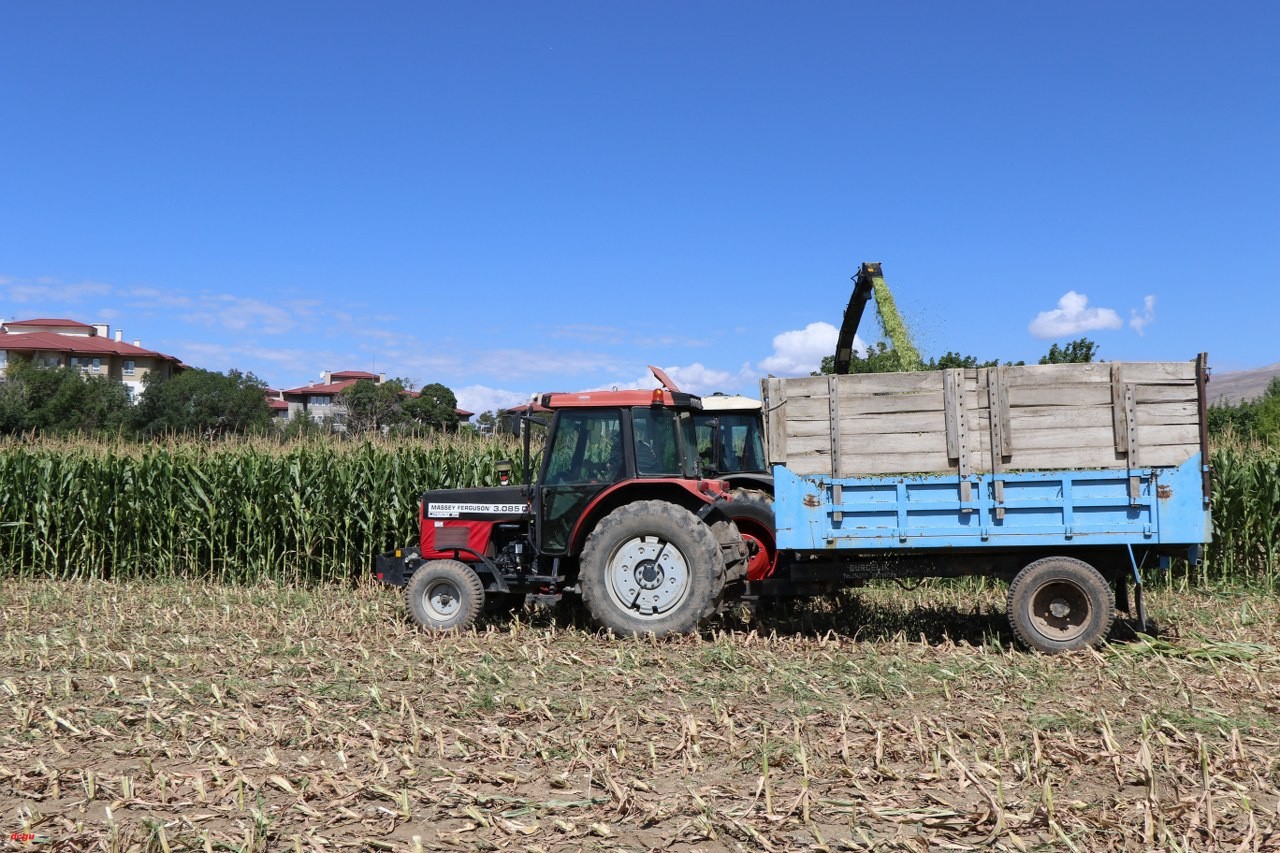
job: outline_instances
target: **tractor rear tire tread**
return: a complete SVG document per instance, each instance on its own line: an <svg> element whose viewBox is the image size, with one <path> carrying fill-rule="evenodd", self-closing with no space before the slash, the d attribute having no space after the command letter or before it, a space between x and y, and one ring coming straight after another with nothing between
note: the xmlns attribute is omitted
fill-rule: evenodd
<svg viewBox="0 0 1280 853"><path fill-rule="evenodd" d="M579 582L582 599L596 624L620 636L651 635L659 636L676 633L693 633L719 606L718 594L724 589L726 570L719 541L712 529L689 510L667 501L647 500L624 505L605 516L588 536L579 560ZM639 536L656 536L678 547L690 574L688 594L676 609L660 618L639 617L619 607L610 594L608 574L614 551Z"/></svg>

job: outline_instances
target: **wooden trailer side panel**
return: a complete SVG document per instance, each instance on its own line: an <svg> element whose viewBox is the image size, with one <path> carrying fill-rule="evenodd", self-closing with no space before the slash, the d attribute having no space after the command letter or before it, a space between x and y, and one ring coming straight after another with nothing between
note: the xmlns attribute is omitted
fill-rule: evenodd
<svg viewBox="0 0 1280 853"><path fill-rule="evenodd" d="M1018 470L1071 469L1115 469L1180 465L1201 449L1201 409L1195 362L1110 363L1043 365L764 380L762 384L768 460L798 474L843 477L892 474L972 474Z"/></svg>

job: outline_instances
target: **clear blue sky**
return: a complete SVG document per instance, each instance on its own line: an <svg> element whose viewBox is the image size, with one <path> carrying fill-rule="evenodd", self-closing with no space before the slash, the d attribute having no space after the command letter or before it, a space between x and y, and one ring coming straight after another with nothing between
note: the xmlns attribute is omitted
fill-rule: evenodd
<svg viewBox="0 0 1280 853"><path fill-rule="evenodd" d="M480 411L538 392L636 384L654 362L694 391L754 391L759 375L807 372L831 346L859 262L878 259L925 356L955 350L985 358L1036 360L1053 342L1091 336L1105 359L1186 359L1205 349L1219 372L1280 362L1274 329L1280 304L1280 7L1273 3L1136 2L1132 3L591 2L5 3L0 6L0 318L63 317L110 324L198 367L251 370L276 388L307 384L324 369L365 369L453 387L464 407ZM870 313L860 337L879 336Z"/></svg>

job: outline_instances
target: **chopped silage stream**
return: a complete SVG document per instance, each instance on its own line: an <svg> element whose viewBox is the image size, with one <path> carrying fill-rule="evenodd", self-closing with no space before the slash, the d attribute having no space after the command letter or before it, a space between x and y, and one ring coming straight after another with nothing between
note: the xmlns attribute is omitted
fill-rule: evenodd
<svg viewBox="0 0 1280 853"><path fill-rule="evenodd" d="M872 280L876 307L883 333L900 357L900 370L907 371L923 370L924 365L923 360L912 340L909 330L898 309L889 287L883 278L876 278Z"/></svg>
<svg viewBox="0 0 1280 853"><path fill-rule="evenodd" d="M1100 652L1052 658L1015 650L1003 626L998 590L982 595L927 589L905 596L895 586L832 604L788 608L752 626L731 625L697 638L621 641L586 631L574 618L542 612L459 636L425 636L405 625L401 598L392 590L330 586L290 590L199 585L6 581L0 590L5 628L0 656L0 808L8 834L28 832L57 849L703 850L1030 849L1087 850L1276 849L1280 772L1280 658L1274 645L1280 609L1269 596L1152 595L1152 609L1182 637L1119 641Z"/></svg>

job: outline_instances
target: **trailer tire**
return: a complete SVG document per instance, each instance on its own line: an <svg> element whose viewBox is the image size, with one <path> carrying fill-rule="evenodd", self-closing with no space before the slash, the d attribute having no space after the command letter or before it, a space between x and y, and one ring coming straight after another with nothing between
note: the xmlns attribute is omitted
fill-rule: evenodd
<svg viewBox="0 0 1280 853"><path fill-rule="evenodd" d="M1022 569L1013 579L1008 594L1008 613L1011 625L1019 640L1032 649L1051 654L1073 651L1099 645L1106 639L1115 617L1115 600L1113 588L1094 567L1078 559L1054 556L1034 561Z"/></svg>
<svg viewBox="0 0 1280 853"><path fill-rule="evenodd" d="M715 532L690 511L670 502L651 500L626 504L605 516L587 538L580 559L579 581L582 598L595 623L622 636L649 634L691 633L718 607L718 593L724 588L726 567Z"/></svg>
<svg viewBox="0 0 1280 853"><path fill-rule="evenodd" d="M484 607L485 597L483 583L471 567L457 560L433 560L422 564L413 574L406 588L406 602L413 621L424 630L435 632L454 630L464 631L473 626Z"/></svg>
<svg viewBox="0 0 1280 853"><path fill-rule="evenodd" d="M731 492L732 498L728 510L751 549L746 576L748 580L761 580L772 576L777 566L776 525L773 509L773 497L761 490L737 488Z"/></svg>

